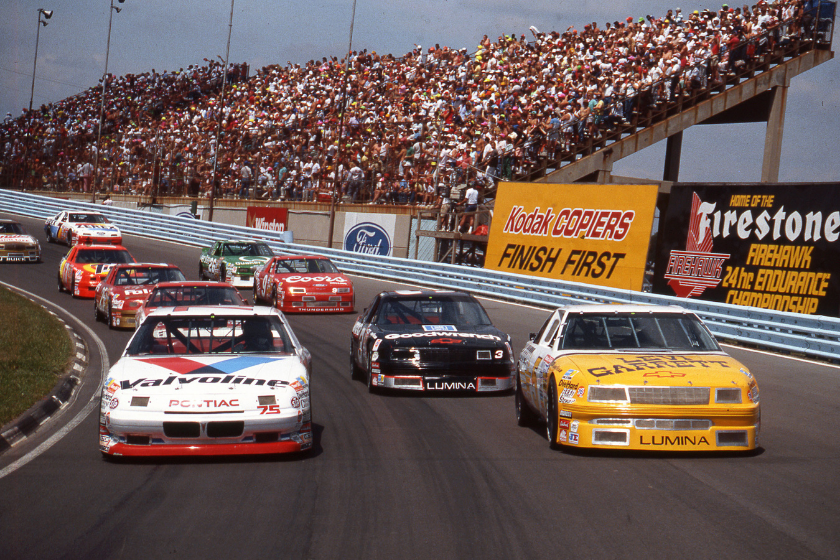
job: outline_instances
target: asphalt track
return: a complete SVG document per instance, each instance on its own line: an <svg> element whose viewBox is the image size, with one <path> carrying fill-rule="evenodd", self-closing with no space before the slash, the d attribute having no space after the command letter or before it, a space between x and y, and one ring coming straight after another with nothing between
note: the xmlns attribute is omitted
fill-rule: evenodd
<svg viewBox="0 0 840 560"><path fill-rule="evenodd" d="M115 465L101 460L97 445L97 413L86 413L105 364L116 362L130 335L93 322L92 301L74 299L56 290L57 264L66 246L47 244L40 221L18 218L43 243L44 264L0 266L0 280L52 301L90 328L76 327L91 347L91 363L76 399L36 433L0 456L0 559L101 558L694 558L840 558L840 369L738 349L728 349L758 376L762 403L761 451L748 455L702 455L551 452L540 430L516 427L512 397L445 397L370 395L362 382L351 382L348 367L349 332L356 315L290 317L295 331L314 356L312 391L315 449L310 457L139 460ZM517 353L548 312L485 300L484 305L498 327L512 334ZM189 278L197 279L198 249L130 237L124 243L138 260L177 263ZM395 285L356 278L358 310L379 290ZM106 357L99 356L97 338L103 341Z"/></svg>

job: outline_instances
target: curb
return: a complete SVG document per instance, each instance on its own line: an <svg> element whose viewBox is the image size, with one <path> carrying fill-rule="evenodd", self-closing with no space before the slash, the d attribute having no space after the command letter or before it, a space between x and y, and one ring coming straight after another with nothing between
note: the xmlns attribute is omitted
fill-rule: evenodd
<svg viewBox="0 0 840 560"><path fill-rule="evenodd" d="M87 366L89 359L89 354L87 346L75 330L51 310L44 308L59 319L65 326L75 347L75 354L63 377L57 383L48 395L31 407L19 417L0 428L0 455L36 431L38 427L68 403L80 381L80 376Z"/></svg>

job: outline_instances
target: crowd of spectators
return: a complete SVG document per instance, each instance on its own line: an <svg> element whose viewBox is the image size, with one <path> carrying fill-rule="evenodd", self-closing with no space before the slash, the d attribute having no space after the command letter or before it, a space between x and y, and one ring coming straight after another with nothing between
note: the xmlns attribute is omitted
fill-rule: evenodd
<svg viewBox="0 0 840 560"><path fill-rule="evenodd" d="M486 193L499 180L517 179L538 165L557 160L633 122L639 114L719 86L763 56L814 31L816 4L810 0L784 0L684 13L678 7L657 18L651 15L545 33L532 26L527 34L483 38L474 52L437 45L426 49L419 45L402 57L365 51L352 53L347 61L334 57L297 64L267 66L250 75L246 64L230 65L222 98L223 63L209 61L177 71L108 78L100 156L95 158L102 84L78 95L7 120L0 129L0 156L4 173L25 168L28 187L85 190L98 186L112 193L210 195L215 176L215 196L302 201L327 201L335 191L340 202L441 206L455 187L471 185ZM99 178L93 176L97 159Z"/></svg>

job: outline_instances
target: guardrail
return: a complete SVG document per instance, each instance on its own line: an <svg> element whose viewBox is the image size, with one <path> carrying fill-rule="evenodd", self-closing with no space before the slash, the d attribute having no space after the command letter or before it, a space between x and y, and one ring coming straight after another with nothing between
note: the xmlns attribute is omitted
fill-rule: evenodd
<svg viewBox="0 0 840 560"><path fill-rule="evenodd" d="M150 212L58 199L16 191L0 190L0 211L31 217L46 219L65 209L101 211L125 233L144 237L177 242L192 246L207 246L216 240L226 238L250 238L264 240L277 252L297 254L320 254L330 257L344 272L371 277L441 288L464 290L478 295L549 308L572 303L624 303L677 305L694 312L703 319L717 338L779 352L798 354L840 362L840 318L778 312L761 309L608 288L462 266L356 253L348 251L285 242L284 234L258 229L204 221Z"/></svg>

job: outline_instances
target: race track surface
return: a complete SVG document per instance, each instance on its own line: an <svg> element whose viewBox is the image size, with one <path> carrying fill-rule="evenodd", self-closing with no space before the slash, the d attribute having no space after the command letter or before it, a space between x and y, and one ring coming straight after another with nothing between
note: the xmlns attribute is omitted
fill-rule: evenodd
<svg viewBox="0 0 840 560"><path fill-rule="evenodd" d="M76 401L27 440L0 456L0 553L1 559L102 558L623 558L796 559L840 558L840 447L835 427L840 426L840 370L836 368L737 349L726 349L755 373L761 388L763 449L751 455L702 455L551 452L541 430L516 427L512 396L471 397L370 395L362 382L351 381L348 364L350 329L356 315L289 317L298 336L314 355L312 392L315 450L309 457L140 460L113 464L102 460L97 447L98 411L85 415L105 364L116 362L131 334L93 322L93 303L56 291L57 266L67 247L46 243L41 221L17 218L43 243L44 264L0 265L0 280L50 300L87 325L92 362ZM531 331L538 330L548 311L483 300L496 325L512 335L517 356ZM177 263L189 279L197 279L198 249L127 236L125 244L138 260ZM376 292L397 285L357 277L357 308L360 312ZM97 336L108 356L99 359ZM39 446L52 437L55 444L45 450ZM82 422L67 431L68 422L81 418Z"/></svg>

